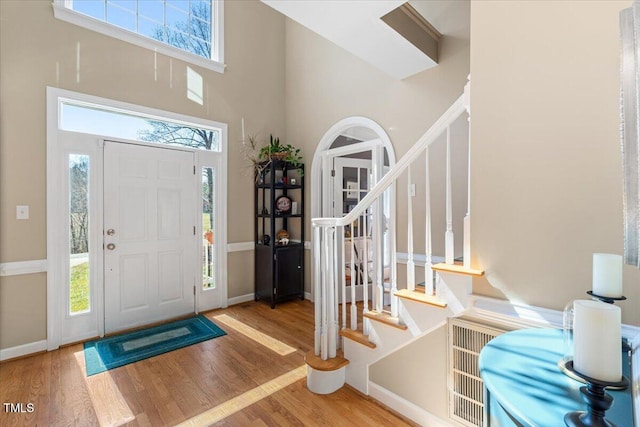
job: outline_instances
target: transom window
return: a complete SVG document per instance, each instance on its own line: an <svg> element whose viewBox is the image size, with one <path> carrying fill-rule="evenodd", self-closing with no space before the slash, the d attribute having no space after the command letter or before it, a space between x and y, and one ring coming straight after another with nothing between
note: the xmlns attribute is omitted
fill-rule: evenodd
<svg viewBox="0 0 640 427"><path fill-rule="evenodd" d="M60 106L60 129L70 131L99 135L114 138L142 141L161 144L194 148L199 150L220 151L220 129L208 127L196 124L155 117L150 115L85 103L75 103L71 101L61 101Z"/></svg>
<svg viewBox="0 0 640 427"><path fill-rule="evenodd" d="M222 0L54 0L54 10L56 17L137 44L157 50L152 44L163 44L170 50L162 52L170 55L173 49L203 58L214 64L208 67L221 71L215 66L222 67Z"/></svg>

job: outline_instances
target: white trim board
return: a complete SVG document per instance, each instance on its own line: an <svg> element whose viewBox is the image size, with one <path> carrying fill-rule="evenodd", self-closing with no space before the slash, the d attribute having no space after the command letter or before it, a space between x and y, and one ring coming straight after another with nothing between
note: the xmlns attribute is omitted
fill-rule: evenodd
<svg viewBox="0 0 640 427"><path fill-rule="evenodd" d="M29 355L47 350L47 342L48 341L44 340L34 342L21 345L0 350L0 361L3 361L11 359Z"/></svg>
<svg viewBox="0 0 640 427"><path fill-rule="evenodd" d="M218 54L219 60L212 60L155 40L137 33L120 28L114 25L88 16L65 7L65 0L53 0L53 10L55 18L96 32L149 50L166 56L184 61L189 64L200 66L223 74L227 65L224 62L224 18L224 1L215 1L212 5L212 11L215 15L211 26L217 26L217 32L214 28L215 35L213 42L218 44L215 48Z"/></svg>
<svg viewBox="0 0 640 427"><path fill-rule="evenodd" d="M227 244L227 252L232 253L232 252L253 251L254 249L254 242L250 241L240 242L231 243ZM311 241L305 241L304 247L307 251L311 249Z"/></svg>
<svg viewBox="0 0 640 427"><path fill-rule="evenodd" d="M451 423L438 417L398 395L371 381L368 382L369 396L373 398L383 405L399 413L417 423L424 426L441 427L451 427Z"/></svg>
<svg viewBox="0 0 640 427"><path fill-rule="evenodd" d="M0 277L9 276L29 274L47 272L47 267L48 267L46 259L42 259L38 260L33 260L2 263L0 263Z"/></svg>
<svg viewBox="0 0 640 427"><path fill-rule="evenodd" d="M253 301L254 299L254 293L250 293L250 294L241 295L236 297L228 298L228 304L229 306L243 303ZM305 292L305 299L310 300L311 300L311 295L309 292Z"/></svg>
<svg viewBox="0 0 640 427"><path fill-rule="evenodd" d="M504 300L476 295L469 295L469 308L464 314L471 315L486 319L521 327L551 327L560 329L563 328L563 312L555 310L540 307L514 303ZM622 336L628 339L633 348L635 349L640 347L640 327L622 324Z"/></svg>

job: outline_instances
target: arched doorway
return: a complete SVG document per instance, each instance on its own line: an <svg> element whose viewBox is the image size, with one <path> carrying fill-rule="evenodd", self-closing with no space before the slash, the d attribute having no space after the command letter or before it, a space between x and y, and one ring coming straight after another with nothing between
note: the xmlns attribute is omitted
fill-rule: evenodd
<svg viewBox="0 0 640 427"><path fill-rule="evenodd" d="M342 217L351 211L395 163L395 154L389 136L379 124L368 118L355 116L346 118L333 125L324 135L317 146L311 166L311 192L314 196L311 201L311 210L312 218L327 217ZM383 259L367 267L382 271L388 271L392 249L389 238L389 224L395 222L395 193L393 185L385 193L378 204L379 208L366 211L363 220L344 228L345 236L366 240L382 241ZM357 225L365 223L364 227Z"/></svg>

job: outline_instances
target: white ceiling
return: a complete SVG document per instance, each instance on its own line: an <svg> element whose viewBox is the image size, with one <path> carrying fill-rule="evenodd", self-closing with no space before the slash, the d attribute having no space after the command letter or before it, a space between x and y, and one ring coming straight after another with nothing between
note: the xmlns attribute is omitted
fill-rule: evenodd
<svg viewBox="0 0 640 427"><path fill-rule="evenodd" d="M266 4L313 31L397 79L402 79L437 65L434 61L382 21L381 17L406 2L404 0L261 0ZM444 1L423 1L415 1L415 3L430 3L418 5L420 14L432 3L437 4L439 13L442 9L441 3L448 3ZM414 2L410 4L415 7Z"/></svg>

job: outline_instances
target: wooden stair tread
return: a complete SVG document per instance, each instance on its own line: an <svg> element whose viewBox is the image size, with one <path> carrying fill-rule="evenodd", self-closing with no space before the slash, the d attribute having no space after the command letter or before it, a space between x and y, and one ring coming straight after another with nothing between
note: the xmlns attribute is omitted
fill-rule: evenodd
<svg viewBox="0 0 640 427"><path fill-rule="evenodd" d="M466 268L460 263L449 264L443 263L439 263L432 266L432 269L438 271L447 272L466 275L475 276L483 276L485 271L470 268Z"/></svg>
<svg viewBox="0 0 640 427"><path fill-rule="evenodd" d="M447 307L447 303L442 301L438 299L434 296L425 294L424 291L411 291L406 289L402 289L395 292L395 296L430 305L443 308Z"/></svg>
<svg viewBox="0 0 640 427"><path fill-rule="evenodd" d="M391 317L391 315L387 313L382 312L382 313L375 311L370 311L363 314L364 317L380 322L398 329L405 330L409 328L405 325L400 323L398 318Z"/></svg>
<svg viewBox="0 0 640 427"><path fill-rule="evenodd" d="M337 370L349 364L349 360L345 359L342 350L336 350L336 357L323 360L321 357L314 354L314 350L310 350L305 356L305 361L311 368L322 371L332 371Z"/></svg>
<svg viewBox="0 0 640 427"><path fill-rule="evenodd" d="M343 329L339 332L341 336L347 338L373 349L376 348L376 344L370 341L369 341L368 337L361 332L356 330L348 329Z"/></svg>

